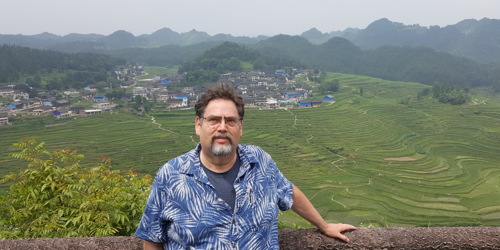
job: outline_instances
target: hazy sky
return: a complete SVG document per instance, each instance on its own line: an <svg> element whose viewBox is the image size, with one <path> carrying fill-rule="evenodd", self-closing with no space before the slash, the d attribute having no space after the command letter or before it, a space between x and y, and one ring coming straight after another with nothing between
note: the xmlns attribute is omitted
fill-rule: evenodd
<svg viewBox="0 0 500 250"><path fill-rule="evenodd" d="M500 19L500 0L307 0L176 0L60 0L0 0L1 5L0 26L0 34L21 34L30 35L45 32L61 35L72 33L88 34L92 33L108 35L118 30L127 30L135 35L148 34L165 27L180 33L188 32L193 29L206 32L212 35L222 33L240 36L275 35L279 34L298 35L312 28L316 28L322 32L338 31L348 28L364 28L375 20L384 18L407 25L416 24L423 26L438 25L442 27L453 24L465 19Z"/></svg>

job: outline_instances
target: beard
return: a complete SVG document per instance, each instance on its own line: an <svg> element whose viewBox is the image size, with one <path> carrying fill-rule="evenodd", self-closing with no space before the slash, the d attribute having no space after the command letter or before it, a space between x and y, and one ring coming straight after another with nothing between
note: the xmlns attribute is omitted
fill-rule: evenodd
<svg viewBox="0 0 500 250"><path fill-rule="evenodd" d="M217 133L212 136L212 141L210 149L213 155L218 156L227 156L231 153L233 149L233 145L232 138L230 135L223 133ZM229 140L229 144L227 145L222 145L214 144L214 139L215 137L222 138L226 138Z"/></svg>

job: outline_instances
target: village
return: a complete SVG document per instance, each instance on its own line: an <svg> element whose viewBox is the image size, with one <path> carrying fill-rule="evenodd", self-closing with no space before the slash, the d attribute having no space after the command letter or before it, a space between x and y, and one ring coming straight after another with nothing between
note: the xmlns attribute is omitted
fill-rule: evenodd
<svg viewBox="0 0 500 250"><path fill-rule="evenodd" d="M234 72L222 74L216 84L231 84L243 98L247 108L256 109L297 108L307 108L316 107L326 102L331 103L335 101L334 97L330 95L312 98L313 90L312 86L304 83L297 83L295 79L302 76L306 77L315 72L311 70L294 70L287 72L283 70L277 70L272 72L257 71L243 72ZM93 115L112 111L117 106L116 101L99 92L95 85L90 85L79 91L73 89L49 94L43 93L37 97L32 98L26 93L14 89L14 84L0 87L0 97L14 101L0 105L0 125L8 125L12 124L8 117L27 116L52 116L58 118ZM157 75L147 79L142 78L138 80L138 76L145 74L141 66L125 68L115 71L117 79L121 81L121 87L126 94L120 97L120 102L133 102L137 96L156 103L164 103L164 110L192 109L197 100L213 82L190 87L179 87L184 75L169 76L165 75ZM81 105L80 101L72 103L68 99L79 99L87 101L91 105Z"/></svg>

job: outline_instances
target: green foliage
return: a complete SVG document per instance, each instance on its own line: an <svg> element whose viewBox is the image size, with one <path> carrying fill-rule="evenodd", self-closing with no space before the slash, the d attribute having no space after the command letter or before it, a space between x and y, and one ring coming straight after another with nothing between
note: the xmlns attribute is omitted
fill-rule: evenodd
<svg viewBox="0 0 500 250"><path fill-rule="evenodd" d="M133 108L138 111L145 112L149 112L152 108L154 104L154 103L148 101L147 98L138 95L134 97L134 99Z"/></svg>
<svg viewBox="0 0 500 250"><path fill-rule="evenodd" d="M114 100L120 100L122 97L126 95L126 91L125 90L120 88L121 89L114 89L111 91L106 93L106 97L109 99Z"/></svg>
<svg viewBox="0 0 500 250"><path fill-rule="evenodd" d="M237 58L243 61L252 61L256 59L260 56L259 52L248 47L231 42L224 42L224 43L207 51L203 57L206 58L213 58L222 59Z"/></svg>
<svg viewBox="0 0 500 250"><path fill-rule="evenodd" d="M256 51L244 46L229 42L226 42L216 47L208 50L198 59L189 63L185 63L179 68L179 72L182 73L187 72L186 78L184 80L184 85L199 84L205 82L214 82L218 80L220 74L231 71L240 71L242 68L242 62L246 62L253 61L259 57L259 53Z"/></svg>
<svg viewBox="0 0 500 250"><path fill-rule="evenodd" d="M185 78L182 82L181 85L185 86L194 85L206 82L216 82L219 78L219 74L217 71L211 70L197 69L187 73Z"/></svg>
<svg viewBox="0 0 500 250"><path fill-rule="evenodd" d="M8 175L2 178L0 182L13 182L7 195L1 198L3 205L0 209L0 238L80 237L130 235L134 232L143 210L151 180L148 176L141 176L131 171L110 170L109 166L111 161L109 158L101 158L102 162L91 168L83 169L78 164L85 157L77 152L67 149L51 151L46 150L44 142L39 143L33 139L26 139L13 145L21 151L10 154L13 158L26 161L28 164L26 169L17 174Z"/></svg>
<svg viewBox="0 0 500 250"><path fill-rule="evenodd" d="M320 91L325 93L338 92L340 88L340 81L338 80L333 80L331 81L327 81L320 85Z"/></svg>
<svg viewBox="0 0 500 250"><path fill-rule="evenodd" d="M207 50L219 45L222 42L207 42L183 46L177 45L167 45L159 47L144 48L138 47L133 47L121 49L108 50L106 53L117 57L124 58L128 61L142 62L146 65L153 66L171 67L180 65L196 59L202 55Z"/></svg>
<svg viewBox="0 0 500 250"><path fill-rule="evenodd" d="M38 96L38 92L36 89L37 87L32 88L28 82L31 79L27 79L26 82L26 84L19 84L15 85L14 90L19 90L25 93L28 93L31 98L36 97ZM32 84L35 85L37 84Z"/></svg>
<svg viewBox="0 0 500 250"><path fill-rule="evenodd" d="M246 46L231 42L225 42L220 45L210 49L194 61L183 63L179 69L179 73L186 73L186 76L181 85L189 86L207 82L214 82L218 80L220 74L233 71L241 71L245 65L245 69L271 70L300 65L294 61L287 59L280 54L263 52L257 50Z"/></svg>
<svg viewBox="0 0 500 250"><path fill-rule="evenodd" d="M48 85L48 89L66 89L72 87L78 88L85 84L106 80L108 77L107 72L114 70L117 66L125 63L125 60L114 58L108 55L84 53L68 54L52 51L33 49L10 45L0 45L0 82L7 82L18 81L24 75L35 75L33 78L29 77L25 82L31 87L38 88L41 84L41 80L38 74L64 73L65 76L54 80Z"/></svg>
<svg viewBox="0 0 500 250"><path fill-rule="evenodd" d="M338 154L344 150L344 148L342 147L337 148L325 147L325 149L326 149L330 152L334 154Z"/></svg>
<svg viewBox="0 0 500 250"><path fill-rule="evenodd" d="M421 90L417 95L417 99L419 99L419 100L426 96L430 95L430 94L432 90L431 88L425 88Z"/></svg>
<svg viewBox="0 0 500 250"><path fill-rule="evenodd" d="M349 41L342 38L333 38L321 45L312 45L304 37L279 35L260 42L253 46L263 55L271 56L292 62L299 62L307 68L317 68L331 72L349 73L370 76L390 80L416 82L431 85L437 81L452 85L458 85L474 87L483 86L492 86L497 92L500 87L499 81L500 77L498 64L482 64L462 57L458 57L423 47L407 47L381 46L377 49L361 50Z"/></svg>
<svg viewBox="0 0 500 250"><path fill-rule="evenodd" d="M424 148L420 145L415 145L414 147L416 152L420 154L426 154L426 152Z"/></svg>
<svg viewBox="0 0 500 250"><path fill-rule="evenodd" d="M432 88L427 88L422 90L417 94L417 98L420 99L425 96L429 96L432 92L432 97L436 99L442 103L446 103L454 105L461 105L466 103L471 97L467 94L467 89L441 83L436 82Z"/></svg>

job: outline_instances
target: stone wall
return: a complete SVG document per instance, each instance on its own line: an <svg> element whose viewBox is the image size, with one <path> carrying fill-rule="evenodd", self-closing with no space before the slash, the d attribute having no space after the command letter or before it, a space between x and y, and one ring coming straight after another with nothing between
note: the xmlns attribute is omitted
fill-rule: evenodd
<svg viewBox="0 0 500 250"><path fill-rule="evenodd" d="M355 231L344 233L350 238L350 242L346 243L328 237L320 233L315 229L286 229L279 232L281 249L397 249L500 249L500 227L432 227L428 228L420 227L412 227L410 228L361 228ZM0 240L0 250L29 249L43 250L54 249L66 249L77 250L90 249L129 250L142 249L142 243L140 239L133 237L93 237L89 238L60 238L13 240Z"/></svg>

